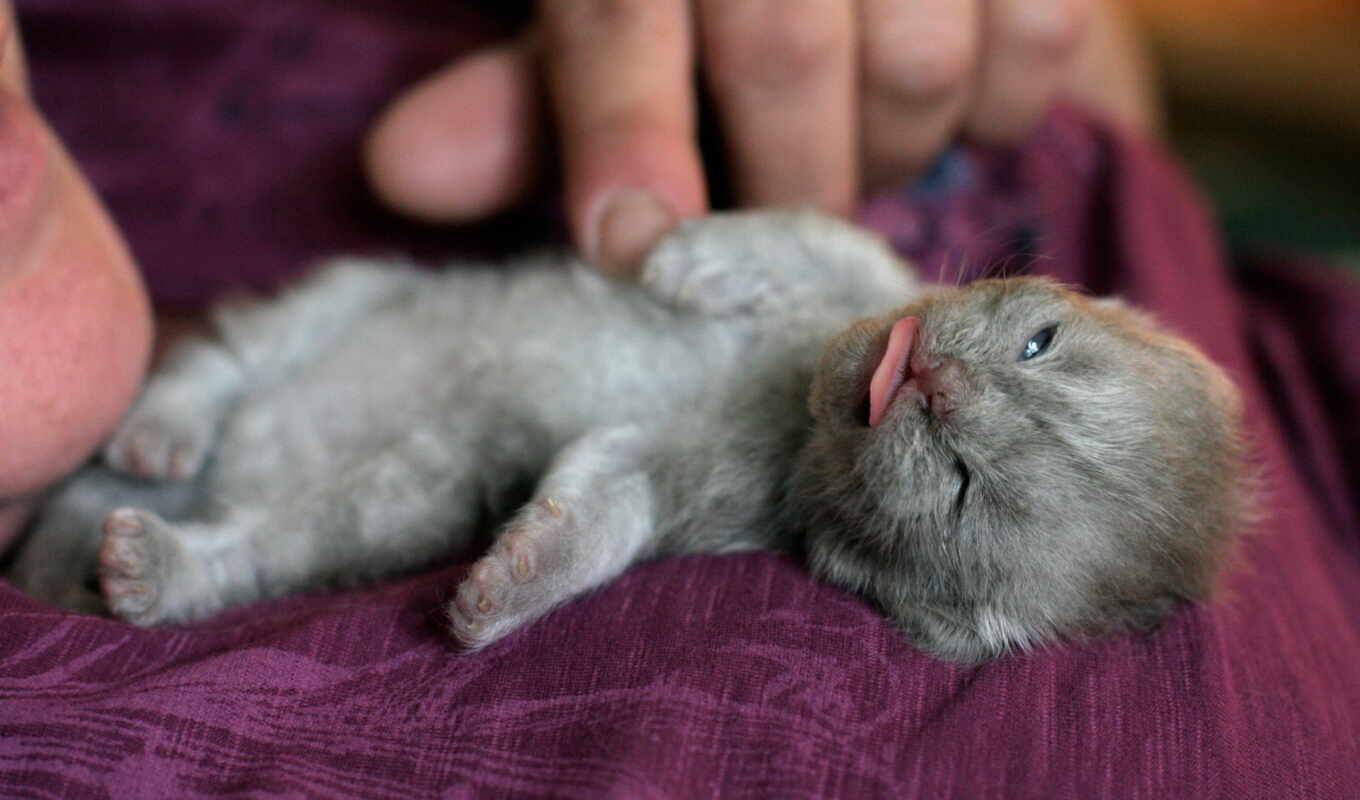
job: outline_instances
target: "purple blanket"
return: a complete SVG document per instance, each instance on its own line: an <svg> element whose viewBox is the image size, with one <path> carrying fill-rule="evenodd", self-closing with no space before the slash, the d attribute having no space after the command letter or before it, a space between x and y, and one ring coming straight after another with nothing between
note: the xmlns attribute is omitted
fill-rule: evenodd
<svg viewBox="0 0 1360 800"><path fill-rule="evenodd" d="M810 580L795 561L774 555L695 557L653 563L475 656L453 650L438 613L473 553L375 588L267 603L192 626L151 631L47 608L0 582L0 795L162 797L228 794L310 796L778 796L1344 798L1360 792L1360 428L1360 289L1286 262L1228 267L1199 199L1156 148L1119 137L1069 110L1057 114L1016 154L951 153L921 186L871 202L863 216L933 275L1036 272L1125 296L1152 309L1227 366L1242 385L1265 488L1264 519L1244 546L1219 602L1179 611L1158 632L1008 657L981 668L961 668L926 659L860 600ZM185 309L238 287L272 287L311 259L341 249L447 252L497 248L506 228L432 234L383 215L364 194L355 157L360 131L394 89L499 29L499 22L441 2L35 0L20 3L39 97L123 224L160 303Z"/></svg>

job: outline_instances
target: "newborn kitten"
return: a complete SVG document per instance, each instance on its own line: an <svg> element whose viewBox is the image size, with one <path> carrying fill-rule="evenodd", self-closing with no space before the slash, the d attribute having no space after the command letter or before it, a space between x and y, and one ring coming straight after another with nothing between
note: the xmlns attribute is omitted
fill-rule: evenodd
<svg viewBox="0 0 1360 800"><path fill-rule="evenodd" d="M191 620L261 599L413 569L465 547L488 516L501 517L534 488L463 582L448 610L454 633L471 648L484 646L641 561L666 554L802 547L815 574L870 598L922 648L942 658L975 662L1060 637L1156 623L1178 600L1206 594L1243 509L1237 399L1226 377L1193 348L1117 302L1091 300L1042 279L983 281L961 289L922 286L882 243L848 226L811 214L764 213L717 216L683 225L648 255L638 285L612 282L581 263L538 258L513 268L430 272L353 260L340 262L271 303L218 312L216 338L182 343L151 379L97 465L74 476L48 504L13 572L20 585L66 606L90 607L76 571L96 572L103 601L114 614L139 626Z"/></svg>

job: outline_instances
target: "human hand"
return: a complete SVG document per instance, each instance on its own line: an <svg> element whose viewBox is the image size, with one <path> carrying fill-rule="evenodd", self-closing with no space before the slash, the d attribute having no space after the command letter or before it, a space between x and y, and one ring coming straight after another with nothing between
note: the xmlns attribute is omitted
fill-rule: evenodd
<svg viewBox="0 0 1360 800"><path fill-rule="evenodd" d="M0 0L0 554L6 549L39 492L81 462L116 423L135 393L146 361L151 335L151 322L146 298L125 246L76 167L34 107L28 93L22 50L9 1Z"/></svg>
<svg viewBox="0 0 1360 800"><path fill-rule="evenodd" d="M434 221L470 221L506 208L533 187L544 157L546 130L555 130L565 184L565 205L572 236L581 250L609 270L630 272L639 257L675 220L703 213L709 203L695 133L695 66L701 68L720 120L739 204L757 206L805 206L842 214L850 212L863 188L897 182L920 172L941 148L960 135L991 143L1014 143L1031 129L1065 81L1095 0L540 0L531 29L518 40L465 57L407 91L376 124L367 146L368 171L379 194L398 209Z"/></svg>

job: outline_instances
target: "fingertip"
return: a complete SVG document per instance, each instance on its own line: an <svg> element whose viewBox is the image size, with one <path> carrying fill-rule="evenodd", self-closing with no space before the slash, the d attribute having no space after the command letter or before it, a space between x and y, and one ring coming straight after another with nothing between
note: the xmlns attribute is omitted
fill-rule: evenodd
<svg viewBox="0 0 1360 800"><path fill-rule="evenodd" d="M508 207L523 196L539 171L539 91L529 56L519 44L498 46L465 57L407 90L382 114L363 144L364 167L375 193L388 205L405 214L433 222L456 222L482 218Z"/></svg>
<svg viewBox="0 0 1360 800"><path fill-rule="evenodd" d="M570 0L539 4L537 44L559 137L566 219L574 242L589 261L608 273L632 274L651 245L679 219L702 213L707 203L703 169L696 143L690 10L685 0Z"/></svg>
<svg viewBox="0 0 1360 800"><path fill-rule="evenodd" d="M680 132L665 126L623 123L604 126L593 135L572 138L564 142L564 197L566 216L573 240L588 261L610 274L629 275L636 271L641 259L656 241L681 220L703 214L707 208L706 186L696 143Z"/></svg>

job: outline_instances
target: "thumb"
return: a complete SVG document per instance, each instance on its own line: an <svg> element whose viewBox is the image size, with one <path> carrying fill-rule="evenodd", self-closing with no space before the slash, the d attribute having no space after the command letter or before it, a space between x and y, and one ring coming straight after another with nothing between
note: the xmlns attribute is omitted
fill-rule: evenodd
<svg viewBox="0 0 1360 800"><path fill-rule="evenodd" d="M407 90L385 111L370 132L365 145L365 167L373 187L382 200L399 211L425 220L440 222L469 221L497 213L521 198L536 178L543 160L538 130L542 99L528 41L523 40L488 48L458 60Z"/></svg>

